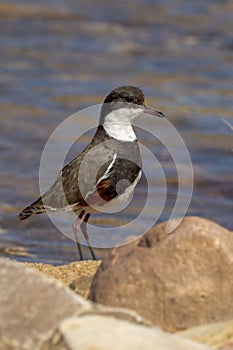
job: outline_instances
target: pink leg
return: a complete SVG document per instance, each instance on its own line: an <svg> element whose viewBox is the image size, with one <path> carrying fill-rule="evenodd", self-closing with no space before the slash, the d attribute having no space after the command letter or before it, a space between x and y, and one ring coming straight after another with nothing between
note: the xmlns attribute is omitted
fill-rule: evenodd
<svg viewBox="0 0 233 350"><path fill-rule="evenodd" d="M93 260L96 260L96 258L92 247L91 244L90 240L87 233L86 223L87 223L90 216L90 214L86 214L80 226L81 230L86 241L90 252L92 256Z"/></svg>
<svg viewBox="0 0 233 350"><path fill-rule="evenodd" d="M81 245L79 241L79 225L85 213L86 212L82 211L81 212L75 221L74 220L73 226L73 230L76 241L76 244L78 249L79 257L80 261L84 260L83 257L83 255Z"/></svg>

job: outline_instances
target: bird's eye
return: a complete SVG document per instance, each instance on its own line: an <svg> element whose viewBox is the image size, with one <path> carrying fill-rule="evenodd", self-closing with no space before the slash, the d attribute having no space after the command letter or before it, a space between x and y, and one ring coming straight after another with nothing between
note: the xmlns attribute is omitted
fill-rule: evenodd
<svg viewBox="0 0 233 350"><path fill-rule="evenodd" d="M126 97L125 98L126 102L131 103L129 102L133 102L132 97L128 96Z"/></svg>

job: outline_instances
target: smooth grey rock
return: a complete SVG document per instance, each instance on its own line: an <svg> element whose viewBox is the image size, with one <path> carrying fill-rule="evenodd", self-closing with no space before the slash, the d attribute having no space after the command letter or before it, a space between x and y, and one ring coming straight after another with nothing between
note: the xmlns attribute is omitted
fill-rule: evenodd
<svg viewBox="0 0 233 350"><path fill-rule="evenodd" d="M208 350L209 348L203 345L193 342L178 335L173 335L164 332L157 328L141 326L111 317L101 316L95 315L97 316L85 316L78 318L72 318L62 321L59 328L66 342L71 350L88 350L92 349L105 350L155 350Z"/></svg>
<svg viewBox="0 0 233 350"><path fill-rule="evenodd" d="M90 303L81 297L73 293L66 287L62 284L52 279L46 277L42 274L31 268L27 268L22 264L5 259L0 259L0 349L27 349L34 350L38 349L45 340L50 337L59 324L61 320L78 312Z"/></svg>

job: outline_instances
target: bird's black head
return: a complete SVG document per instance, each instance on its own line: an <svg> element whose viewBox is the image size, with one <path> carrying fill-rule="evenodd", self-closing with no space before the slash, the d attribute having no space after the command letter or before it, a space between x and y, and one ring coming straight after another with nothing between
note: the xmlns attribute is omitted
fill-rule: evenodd
<svg viewBox="0 0 233 350"><path fill-rule="evenodd" d="M116 102L128 104L129 103L137 105L144 105L145 98L143 92L138 87L132 86L121 86L111 91L106 97L104 101L104 103L109 103Z"/></svg>
<svg viewBox="0 0 233 350"><path fill-rule="evenodd" d="M133 119L143 113L149 114L160 117L164 117L164 114L155 110L148 108L145 104L145 98L143 92L138 87L132 86L123 86L116 88L109 93L104 100L101 111L100 124L103 124L107 116L112 112L114 112L114 119L116 122L117 118L120 122L120 117L126 122L132 122ZM115 113L115 111L119 111L120 109L123 113Z"/></svg>

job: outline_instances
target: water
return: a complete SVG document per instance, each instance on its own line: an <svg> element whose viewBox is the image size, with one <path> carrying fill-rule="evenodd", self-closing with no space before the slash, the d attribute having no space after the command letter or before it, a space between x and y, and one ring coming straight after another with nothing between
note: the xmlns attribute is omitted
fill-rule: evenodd
<svg viewBox="0 0 233 350"><path fill-rule="evenodd" d="M222 120L223 117L233 125L232 106L232 5L230 1L147 1L134 0L114 3L104 0L96 2L58 1L47 0L34 3L27 1L10 1L0 4L0 44L1 48L0 63L1 68L0 91L1 154L0 235L0 255L23 261L39 261L61 264L76 260L77 254L75 244L57 230L46 215L36 217L24 222L17 222L17 212L37 198L39 193L38 174L41 154L49 136L64 119L82 108L101 102L104 96L114 87L125 84L133 84L141 87L148 98L148 104L166 113L183 138L189 150L194 168L195 181L193 195L188 214L202 216L232 229L233 191L232 187L233 173L233 132ZM139 136L144 145L152 149L161 163L166 177L168 194L165 207L158 221L168 219L175 202L177 191L177 173L171 157L165 147L142 132ZM144 176L137 189L133 204L122 213L113 217L106 214L94 216L91 223L102 228L119 226L129 221L139 213L144 204L147 193L147 182ZM160 177L151 173L150 177L154 182L153 193L160 198ZM70 157L83 148L90 138L91 132L80 140L79 145L71 152Z"/></svg>

